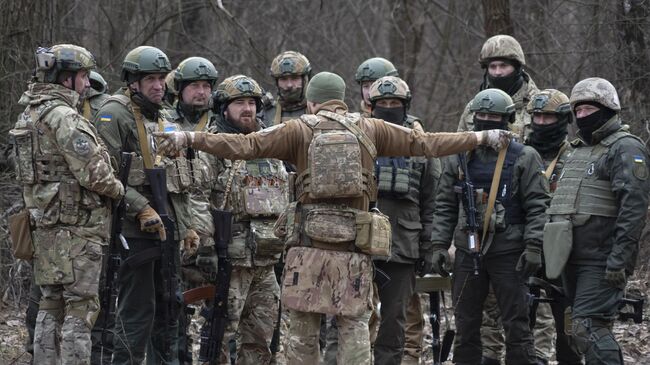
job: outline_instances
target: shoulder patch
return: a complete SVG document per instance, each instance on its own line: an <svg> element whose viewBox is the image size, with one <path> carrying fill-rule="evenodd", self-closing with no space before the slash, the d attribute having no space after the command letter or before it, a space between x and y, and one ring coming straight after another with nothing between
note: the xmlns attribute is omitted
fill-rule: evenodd
<svg viewBox="0 0 650 365"><path fill-rule="evenodd" d="M638 155L636 155L632 158L634 159L633 170L633 175L637 178L644 181L648 178L649 172L648 174L648 170L644 156Z"/></svg>
<svg viewBox="0 0 650 365"><path fill-rule="evenodd" d="M74 139L72 143L73 147L73 150L78 154L82 156L83 156L87 155L90 151L90 142L88 138L86 136L79 134Z"/></svg>
<svg viewBox="0 0 650 365"><path fill-rule="evenodd" d="M101 115L99 119L102 122L111 122L112 120L112 115L106 114L108 115Z"/></svg>

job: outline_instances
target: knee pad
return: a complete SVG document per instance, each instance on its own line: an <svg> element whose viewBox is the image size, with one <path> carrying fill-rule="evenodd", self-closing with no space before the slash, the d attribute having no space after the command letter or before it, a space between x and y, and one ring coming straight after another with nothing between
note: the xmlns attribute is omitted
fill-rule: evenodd
<svg viewBox="0 0 650 365"><path fill-rule="evenodd" d="M598 319L586 318L577 318L572 321L572 328L571 345L579 354L583 355L588 352L593 345L600 351L615 351L620 352L620 348L615 340L611 331L612 322Z"/></svg>
<svg viewBox="0 0 650 365"><path fill-rule="evenodd" d="M69 302L65 308L65 315L69 315L78 318L82 319L89 329L92 329L97 318L99 314L100 308L99 300L98 296L94 296L80 301Z"/></svg>
<svg viewBox="0 0 650 365"><path fill-rule="evenodd" d="M55 299L41 298L38 310L40 311L44 311L48 313L54 317L58 322L62 322L64 317L64 311L65 305L63 299Z"/></svg>

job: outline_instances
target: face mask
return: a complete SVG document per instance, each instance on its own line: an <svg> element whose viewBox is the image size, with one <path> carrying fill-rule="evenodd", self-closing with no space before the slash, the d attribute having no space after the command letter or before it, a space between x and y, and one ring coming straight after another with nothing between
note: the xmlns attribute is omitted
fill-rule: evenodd
<svg viewBox="0 0 650 365"><path fill-rule="evenodd" d="M580 131L580 135L584 141L591 145L592 142L592 136L593 132L597 130L601 127L612 117L617 113L610 109L605 108L601 108L601 109L585 117L581 118L576 118L576 122L578 127Z"/></svg>
<svg viewBox="0 0 650 365"><path fill-rule="evenodd" d="M302 88L293 88L288 90L280 89L279 90L280 99L284 102L290 103L299 102L302 100L303 90Z"/></svg>
<svg viewBox="0 0 650 365"><path fill-rule="evenodd" d="M555 151L559 148L564 141L568 133L567 129L568 119L568 115L566 115L554 123L546 125L542 125L534 123L531 124L532 131L529 137L529 144L539 152L543 154L548 152Z"/></svg>
<svg viewBox="0 0 650 365"><path fill-rule="evenodd" d="M395 124L401 124L406 118L405 111L403 107L391 108L387 108L376 106L372 109L372 116L375 118L382 119L388 122Z"/></svg>
<svg viewBox="0 0 650 365"><path fill-rule="evenodd" d="M518 68L510 74L506 76L498 77L494 77L488 74L487 75L489 86L492 87L497 88L507 93L511 96L515 94L519 89L523 83L523 80L521 68Z"/></svg>
<svg viewBox="0 0 650 365"><path fill-rule="evenodd" d="M499 121L491 121L478 119L475 117L473 118L474 124L474 131L480 131L494 129L500 129L507 130L507 125L505 122Z"/></svg>

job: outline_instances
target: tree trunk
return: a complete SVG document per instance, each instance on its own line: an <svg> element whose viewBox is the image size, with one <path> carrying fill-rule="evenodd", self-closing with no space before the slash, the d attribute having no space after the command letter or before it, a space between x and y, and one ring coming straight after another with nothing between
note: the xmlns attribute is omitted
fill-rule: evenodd
<svg viewBox="0 0 650 365"><path fill-rule="evenodd" d="M505 34L514 35L514 30L512 20L510 14L510 0L482 0L484 20L484 29L487 38L498 34Z"/></svg>

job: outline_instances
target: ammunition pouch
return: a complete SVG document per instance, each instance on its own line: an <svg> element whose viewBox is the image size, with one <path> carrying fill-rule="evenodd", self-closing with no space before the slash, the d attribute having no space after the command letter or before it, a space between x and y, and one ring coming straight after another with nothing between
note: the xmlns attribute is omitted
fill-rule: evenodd
<svg viewBox="0 0 650 365"><path fill-rule="evenodd" d="M8 223L12 244L12 253L16 258L26 260L32 260L34 253L34 247L31 234L32 228L30 211L28 209L24 209L19 212L8 217Z"/></svg>
<svg viewBox="0 0 650 365"><path fill-rule="evenodd" d="M184 157L179 157L172 159L164 159L164 166L166 177L166 183L167 191L171 193L182 193L187 191L192 185L192 179L190 171L190 162ZM128 178L128 186L138 187L150 184L145 174L144 170L145 170L143 158L142 156L133 156Z"/></svg>
<svg viewBox="0 0 650 365"><path fill-rule="evenodd" d="M23 184L34 184L36 180L33 161L34 149L34 142L32 138L32 131L27 129L11 129L9 133L10 140L13 140L14 146L14 152L16 159L16 175L18 180Z"/></svg>
<svg viewBox="0 0 650 365"><path fill-rule="evenodd" d="M274 233L274 220L267 220L255 219L250 222L250 234L256 248L255 255L270 256L279 254L283 252L285 247L285 243L282 239L277 237Z"/></svg>
<svg viewBox="0 0 650 365"><path fill-rule="evenodd" d="M249 237L249 230L244 223L234 223L232 226L232 239L228 246L228 256L233 259L243 259L247 257L247 248L249 248L252 243Z"/></svg>

